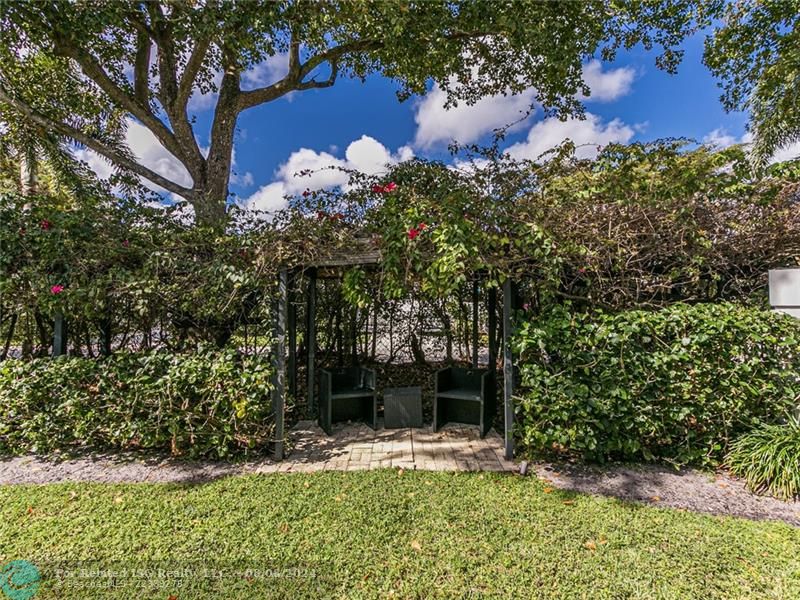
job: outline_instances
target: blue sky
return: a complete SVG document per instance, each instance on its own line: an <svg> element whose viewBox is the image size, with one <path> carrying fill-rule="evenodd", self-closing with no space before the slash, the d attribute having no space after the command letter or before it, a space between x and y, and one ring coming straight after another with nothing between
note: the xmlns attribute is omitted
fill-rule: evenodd
<svg viewBox="0 0 800 600"><path fill-rule="evenodd" d="M240 116L231 189L239 203L266 210L280 209L285 195L316 187L343 185L344 175L327 169L310 178L298 179L294 174L301 169L319 169L329 165L353 167L369 172L379 172L389 163L415 156L449 160L447 145L453 138L465 143L491 141L491 129L516 121L531 101L532 92L516 97L488 98L473 106L444 111L442 93L435 86L427 96L398 102L395 83L376 75L363 82L341 78L333 88L295 93L277 101L248 110ZM615 63L586 62L584 74L594 93L586 100L587 120L563 122L545 119L539 110L510 134L504 144L514 156L532 158L568 137L587 146L581 151L590 155L598 144L650 140L666 137L686 137L725 145L740 140L745 132L746 114L724 112L719 101L720 89L702 62L703 34L684 42L685 56L677 75L670 75L655 67L656 53L637 48L620 53ZM129 132L130 147L146 165L184 184L188 175L142 126L133 123ZM243 75L243 88L271 83L285 72L285 58L280 56ZM214 95L193 97L189 107L198 117L197 135L201 145L208 145L207 132L215 99ZM101 176L110 170L86 153L85 157Z"/></svg>

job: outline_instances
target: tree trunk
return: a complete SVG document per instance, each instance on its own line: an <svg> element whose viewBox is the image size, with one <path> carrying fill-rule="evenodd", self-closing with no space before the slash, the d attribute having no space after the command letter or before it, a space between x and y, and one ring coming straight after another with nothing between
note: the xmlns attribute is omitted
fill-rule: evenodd
<svg viewBox="0 0 800 600"><path fill-rule="evenodd" d="M211 145L201 181L195 181L193 204L195 211L195 219L198 226L218 229L225 228L226 212L234 136L237 119L237 103L240 92L238 71L228 67L223 77L220 87L219 96L211 131Z"/></svg>

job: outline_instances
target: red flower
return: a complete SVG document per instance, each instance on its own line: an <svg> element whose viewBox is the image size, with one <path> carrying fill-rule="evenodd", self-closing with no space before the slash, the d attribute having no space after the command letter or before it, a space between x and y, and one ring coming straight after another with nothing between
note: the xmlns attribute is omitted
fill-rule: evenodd
<svg viewBox="0 0 800 600"><path fill-rule="evenodd" d="M412 227L408 232L408 237L410 240L414 240L419 234L420 233L418 229Z"/></svg>
<svg viewBox="0 0 800 600"><path fill-rule="evenodd" d="M52 294L59 294L64 291L64 286L59 284L58 284L51 286L50 290Z"/></svg>
<svg viewBox="0 0 800 600"><path fill-rule="evenodd" d="M324 211L320 211L317 211L317 218L318 220L322 220L326 218L327 217L327 213Z"/></svg>
<svg viewBox="0 0 800 600"><path fill-rule="evenodd" d="M303 197L308 197L310 194L311 193L309 189L307 189L302 193Z"/></svg>
<svg viewBox="0 0 800 600"><path fill-rule="evenodd" d="M376 184L371 187L373 193L389 193L393 191L397 188L397 184L395 182L391 182L384 186Z"/></svg>
<svg viewBox="0 0 800 600"><path fill-rule="evenodd" d="M427 228L427 224L424 222L420 222L417 227L418 231L422 231Z"/></svg>
<svg viewBox="0 0 800 600"><path fill-rule="evenodd" d="M43 219L40 223L40 225L41 229L45 230L49 230L50 229L52 225L50 221L46 219Z"/></svg>
<svg viewBox="0 0 800 600"><path fill-rule="evenodd" d="M331 217L334 220L340 221L344 219L344 217L343 213L339 212L340 213L337 213Z"/></svg>
<svg viewBox="0 0 800 600"><path fill-rule="evenodd" d="M129 240L125 239L122 243L123 247L129 247Z"/></svg>

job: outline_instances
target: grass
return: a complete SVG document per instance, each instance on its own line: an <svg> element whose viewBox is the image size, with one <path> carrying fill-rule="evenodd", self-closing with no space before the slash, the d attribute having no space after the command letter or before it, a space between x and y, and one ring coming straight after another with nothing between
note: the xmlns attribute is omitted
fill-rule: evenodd
<svg viewBox="0 0 800 600"><path fill-rule="evenodd" d="M134 484L63 484L43 486L8 486L0 488L0 562L23 558L36 563L44 577L36 598L155 598L184 600L198 598L476 598L480 597L603 598L800 598L800 530L784 524L705 516L552 490L535 479L502 474L377 471L232 477L201 485Z"/></svg>

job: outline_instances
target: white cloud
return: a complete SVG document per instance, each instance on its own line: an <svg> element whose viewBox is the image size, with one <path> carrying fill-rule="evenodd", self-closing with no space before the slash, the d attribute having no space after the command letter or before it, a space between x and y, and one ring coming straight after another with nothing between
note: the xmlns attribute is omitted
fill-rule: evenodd
<svg viewBox="0 0 800 600"><path fill-rule="evenodd" d="M773 157L771 162L781 162L790 160L800 158L800 143L799 141L779 149Z"/></svg>
<svg viewBox="0 0 800 600"><path fill-rule="evenodd" d="M418 126L414 142L415 147L428 148L441 143L446 144L455 140L463 144L471 143L496 129L501 128L524 117L534 100L536 94L532 89L516 95L501 95L482 98L472 105L468 105L462 102L455 107L445 108L446 93L436 84L431 91L419 101L416 107L415 121Z"/></svg>
<svg viewBox="0 0 800 600"><path fill-rule="evenodd" d="M286 188L286 184L280 180L263 186L256 192L244 201L245 206L253 210L272 212L277 211L285 207L287 204L285 197L289 193Z"/></svg>
<svg viewBox="0 0 800 600"><path fill-rule="evenodd" d="M524 118L534 102L536 94L534 87L517 94L499 95L483 98L471 106L463 103L449 109L445 108L446 94L437 84L416 106L415 120L417 127L414 145L420 148L429 148L435 145L449 143L455 140L463 144L474 142L489 133ZM585 102L598 101L612 101L630 92L635 75L634 70L626 67L603 71L601 61L594 60L584 65L583 74L585 81L592 91L590 97L581 97ZM517 130L525 126L525 121L516 124L511 130Z"/></svg>
<svg viewBox="0 0 800 600"><path fill-rule="evenodd" d="M741 142L736 137L731 135L723 128L717 128L712 131L703 138L703 143L718 148L725 148Z"/></svg>
<svg viewBox="0 0 800 600"><path fill-rule="evenodd" d="M185 187L192 187L192 180L188 172L180 162L160 144L150 130L132 119L128 119L125 138L128 146L141 164L161 175ZM91 169L102 179L106 179L113 174L115 169L107 160L89 149L83 148L74 150L75 157L86 162ZM151 189L159 193L167 193L164 189L142 178L142 183Z"/></svg>
<svg viewBox="0 0 800 600"><path fill-rule="evenodd" d="M377 175L385 171L388 166L413 158L413 152L409 146L402 146L396 153L392 153L382 144L370 136L364 135L359 139L351 142L346 149L344 158L340 158L328 152L319 152L306 148L302 148L292 153L285 163L281 164L276 171L276 180L262 187L242 203L249 208L273 211L286 206L285 195L300 194L306 189L343 188L348 185L349 175L345 170L353 170L372 175Z"/></svg>
<svg viewBox="0 0 800 600"><path fill-rule="evenodd" d="M632 127L617 119L604 124L600 117L591 113L587 113L584 119L570 119L563 121L556 118L549 118L535 124L529 132L526 141L517 143L509 147L507 151L513 158L535 160L544 152L559 145L568 138L576 145L576 156L583 158L589 158L597 155L597 146L603 146L613 142L626 143L632 138L635 132Z"/></svg>
<svg viewBox="0 0 800 600"><path fill-rule="evenodd" d="M604 72L600 61L593 60L583 66L583 77L591 92L590 96L581 98L586 102L595 101L606 102L615 100L629 93L635 76L634 70L627 67L614 69Z"/></svg>
<svg viewBox="0 0 800 600"><path fill-rule="evenodd" d="M128 119L125 140L129 148L141 164L170 180L182 186L191 188L194 183L189 173L177 158L165 149L150 130L132 119ZM115 169L111 163L93 151L85 148L73 150L74 157L87 163L100 179L107 179L114 173ZM254 184L253 174L249 172L241 173L231 172L231 184L247 187ZM151 190L177 200L181 199L142 177L141 182ZM232 159L232 168L236 167L236 152L234 148ZM205 157L209 148L201 146L201 151Z"/></svg>
<svg viewBox="0 0 800 600"><path fill-rule="evenodd" d="M218 90L222 80L223 71L216 71L212 79L213 85L212 89L205 93L201 93L199 89L195 88L190 97L187 106L188 110L195 112L203 112L215 107L218 99Z"/></svg>
<svg viewBox="0 0 800 600"><path fill-rule="evenodd" d="M747 132L738 138L728 133L726 129L722 128L717 128L712 131L703 138L703 143L707 144L719 149L725 148L735 144L748 144L752 143L753 139L752 133ZM800 158L800 141L799 141L783 147L776 152L769 162L771 164L790 160Z"/></svg>
<svg viewBox="0 0 800 600"><path fill-rule="evenodd" d="M242 73L241 77L242 87L245 90L258 88L266 86L280 80L288 74L288 55L284 53L268 57L263 61L251 67Z"/></svg>

